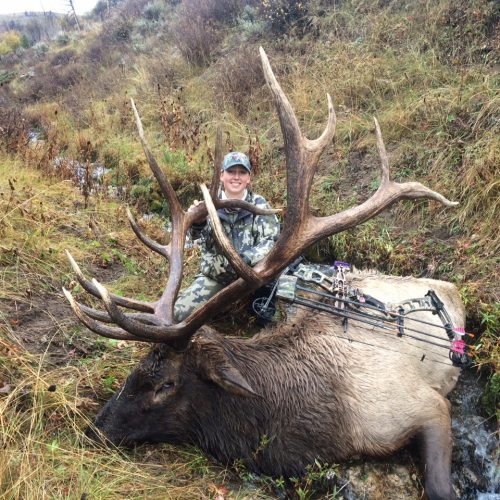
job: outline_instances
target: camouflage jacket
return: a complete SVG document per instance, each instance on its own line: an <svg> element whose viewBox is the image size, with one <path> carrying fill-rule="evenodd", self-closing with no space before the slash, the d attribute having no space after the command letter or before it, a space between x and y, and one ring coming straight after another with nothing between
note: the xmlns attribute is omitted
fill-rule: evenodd
<svg viewBox="0 0 500 500"><path fill-rule="evenodd" d="M270 251L278 237L280 229L279 221L275 215L268 216L256 215L242 209L234 210L218 209L218 214L225 231L236 250L246 263L252 266L262 259ZM222 284L228 284L238 277L218 246L215 240L211 223L208 219L203 225L192 226L192 238L201 240L201 253L200 272ZM269 205L263 197L248 191L245 201L252 203L258 207L269 209Z"/></svg>

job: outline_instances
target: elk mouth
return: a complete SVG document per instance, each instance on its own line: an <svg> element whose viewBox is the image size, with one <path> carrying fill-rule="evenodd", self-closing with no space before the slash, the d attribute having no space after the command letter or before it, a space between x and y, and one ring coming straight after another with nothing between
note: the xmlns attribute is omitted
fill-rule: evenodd
<svg viewBox="0 0 500 500"><path fill-rule="evenodd" d="M90 425L85 429L84 434L89 440L87 443L91 446L98 447L124 447L130 449L134 448L138 443L124 437L120 438L115 438L112 436L106 434L101 430L94 425Z"/></svg>
<svg viewBox="0 0 500 500"><path fill-rule="evenodd" d="M144 444L156 444L168 441L167 439L157 438L139 438L135 439L129 436L121 437L114 437L113 435L109 435L94 425L91 425L86 428L84 432L85 437L88 438L87 445L101 448L108 447L117 448L115 447L125 448L130 450L135 448Z"/></svg>

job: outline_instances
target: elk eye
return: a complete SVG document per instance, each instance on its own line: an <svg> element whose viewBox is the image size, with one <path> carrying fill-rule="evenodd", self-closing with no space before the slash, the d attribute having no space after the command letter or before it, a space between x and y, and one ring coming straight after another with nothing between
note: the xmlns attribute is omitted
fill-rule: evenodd
<svg viewBox="0 0 500 500"><path fill-rule="evenodd" d="M174 383L172 382L166 382L161 385L162 386L157 386L156 390L155 391L155 397L158 397L163 396L167 394L172 391L174 387Z"/></svg>
<svg viewBox="0 0 500 500"><path fill-rule="evenodd" d="M174 383L172 382L167 382L163 384L156 390L156 394L158 395L161 393L163 393L168 392L172 390L174 386Z"/></svg>

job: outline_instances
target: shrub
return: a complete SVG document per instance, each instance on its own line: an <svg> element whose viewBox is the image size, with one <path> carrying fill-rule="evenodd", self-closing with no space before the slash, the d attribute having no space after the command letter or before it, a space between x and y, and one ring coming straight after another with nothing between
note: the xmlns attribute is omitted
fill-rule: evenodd
<svg viewBox="0 0 500 500"><path fill-rule="evenodd" d="M4 71L0 70L0 87L6 84L7 84L14 79L17 75L18 74L14 71L8 71L10 70Z"/></svg>
<svg viewBox="0 0 500 500"><path fill-rule="evenodd" d="M49 66L65 66L74 61L77 52L73 49L64 49L55 53L51 58L49 62Z"/></svg>
<svg viewBox="0 0 500 500"><path fill-rule="evenodd" d="M157 20L150 20L142 18L135 22L135 28L137 32L133 37L133 43L138 44L144 44L145 40L144 39L145 36L156 33L159 30L160 24Z"/></svg>
<svg viewBox="0 0 500 500"><path fill-rule="evenodd" d="M252 100L252 94L265 84L260 58L258 53L254 48L245 47L225 57L218 61L214 68L215 73L214 78L214 86L217 99L232 106L237 113L242 116L246 115L249 106Z"/></svg>
<svg viewBox="0 0 500 500"><path fill-rule="evenodd" d="M61 33L61 34L57 36L56 41L57 45L61 46L62 47L68 45L70 41L70 37L68 33Z"/></svg>
<svg viewBox="0 0 500 500"><path fill-rule="evenodd" d="M71 91L71 88L79 82L85 74L87 69L85 65L75 62L59 68L55 72L51 66L38 65L36 72L36 76L28 82L26 87L23 93L25 98L32 99L48 99L60 96Z"/></svg>
<svg viewBox="0 0 500 500"><path fill-rule="evenodd" d="M14 51L21 46L21 35L16 31L7 31L1 36L0 47L0 55L4 55Z"/></svg>
<svg viewBox="0 0 500 500"><path fill-rule="evenodd" d="M187 13L183 13L176 24L173 31L173 39L179 50L185 59L191 63L198 66L206 65L211 61L213 53L221 40L221 35L212 24L205 22L201 16L194 14L191 16Z"/></svg>
<svg viewBox="0 0 500 500"><path fill-rule="evenodd" d="M44 30L43 26L38 19L32 19L25 25L24 29L31 44L35 44L40 42L43 36Z"/></svg>
<svg viewBox="0 0 500 500"><path fill-rule="evenodd" d="M44 56L49 50L49 48L47 44L43 42L37 42L33 47L33 49L35 53L38 57Z"/></svg>
<svg viewBox="0 0 500 500"><path fill-rule="evenodd" d="M302 0L261 0L257 2L257 8L260 15L269 25L272 32L276 35L281 35L287 33L293 27L299 27L301 32L306 31L308 22L307 15L308 11L306 2Z"/></svg>
<svg viewBox="0 0 500 500"><path fill-rule="evenodd" d="M29 48L31 44L28 38L24 33L21 37L20 45L23 49L27 49Z"/></svg>
<svg viewBox="0 0 500 500"><path fill-rule="evenodd" d="M260 35L266 30L267 24L264 19L259 18L259 14L256 8L250 5L246 5L243 10L239 20L239 24L240 30L243 34L245 40L249 40L256 36Z"/></svg>
<svg viewBox="0 0 500 500"><path fill-rule="evenodd" d="M29 138L29 123L19 109L15 108L0 108L0 146L7 152L11 154L16 154L28 144Z"/></svg>
<svg viewBox="0 0 500 500"><path fill-rule="evenodd" d="M235 22L243 6L239 0L184 0L178 9L178 20L174 26L172 36L182 55L191 63L199 66L209 64L222 38L222 32L218 29L221 25Z"/></svg>
<svg viewBox="0 0 500 500"><path fill-rule="evenodd" d="M149 3L144 7L142 14L145 19L151 21L156 21L160 20L165 9L165 3L161 1L156 0Z"/></svg>
<svg viewBox="0 0 500 500"><path fill-rule="evenodd" d="M119 20L112 28L111 33L112 41L121 43L125 42L130 40L133 28L132 20L128 18L124 18Z"/></svg>

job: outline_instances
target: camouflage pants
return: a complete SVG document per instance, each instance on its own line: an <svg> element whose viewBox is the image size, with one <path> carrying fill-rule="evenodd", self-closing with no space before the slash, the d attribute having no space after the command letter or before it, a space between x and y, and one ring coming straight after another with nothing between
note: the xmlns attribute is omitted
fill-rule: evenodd
<svg viewBox="0 0 500 500"><path fill-rule="evenodd" d="M180 322L188 316L199 306L205 302L223 288L226 286L202 274L198 274L192 284L180 293L174 307L174 319L176 322Z"/></svg>

